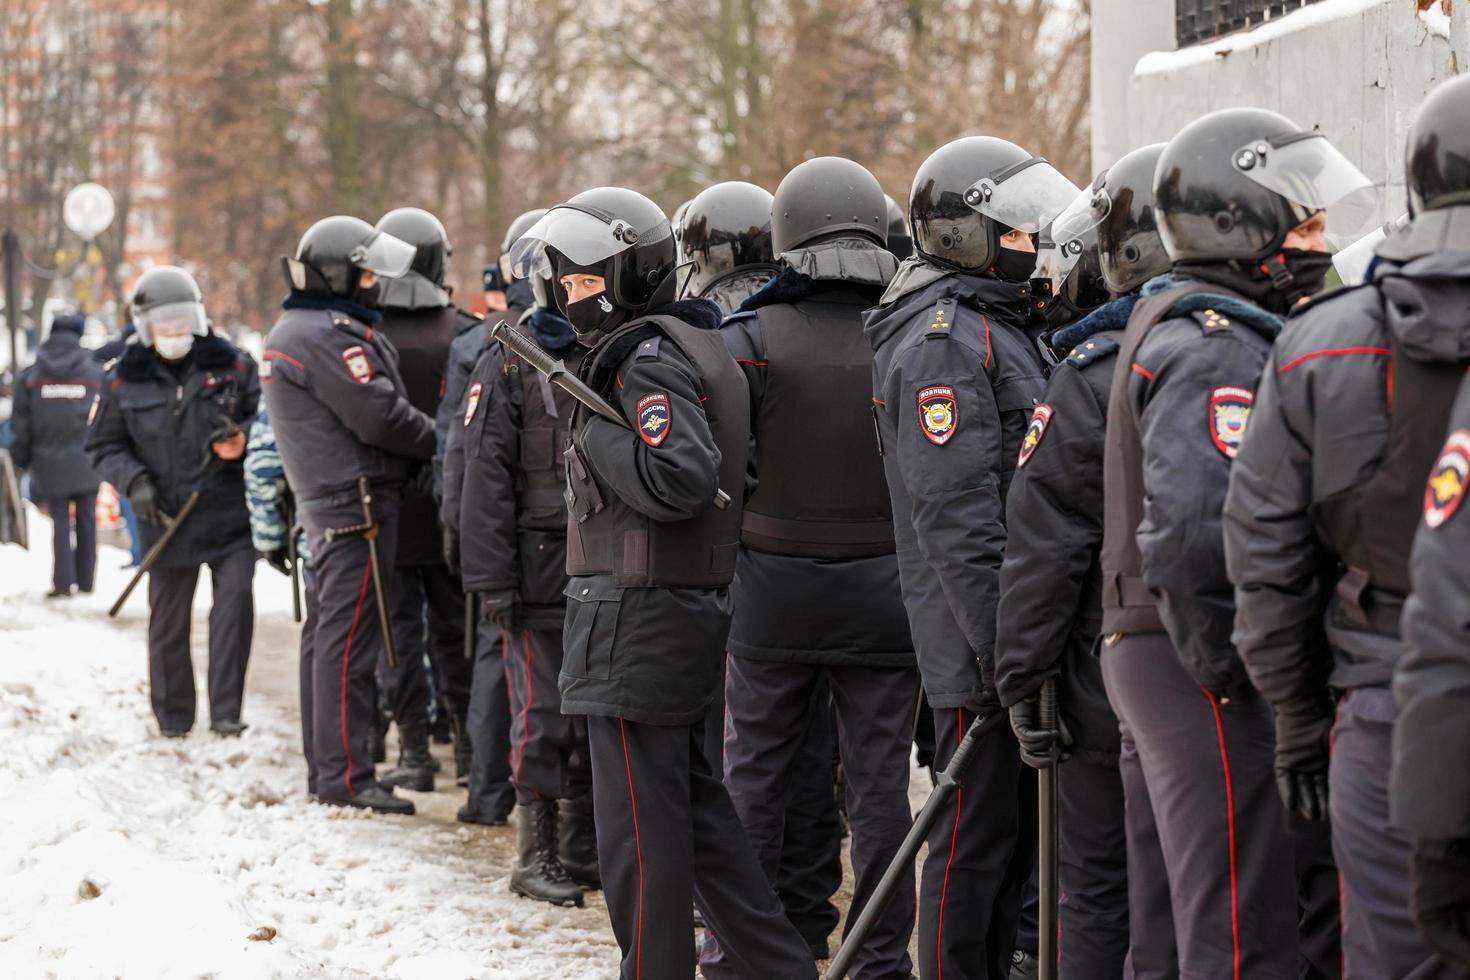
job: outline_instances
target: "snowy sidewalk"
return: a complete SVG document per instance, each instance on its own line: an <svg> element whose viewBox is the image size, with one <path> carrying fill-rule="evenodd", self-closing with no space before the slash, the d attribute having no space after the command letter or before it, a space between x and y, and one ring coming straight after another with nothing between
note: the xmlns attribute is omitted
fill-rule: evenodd
<svg viewBox="0 0 1470 980"><path fill-rule="evenodd" d="M262 564L256 573L257 635L243 715L251 728L239 741L210 736L202 675L208 573L201 577L194 624L201 718L189 739L175 742L158 738L148 703L145 647L146 587L140 587L116 622L105 614L126 580L124 551L102 548L96 595L48 602L50 525L32 515L33 552L0 548L0 882L0 977L247 978L268 977L525 978L575 980L616 974L617 954L599 895L584 910L556 909L511 897L505 886L513 830L462 827L442 819L373 817L307 803L294 699L295 639L286 580ZM462 800L453 792L432 794L435 812Z"/></svg>

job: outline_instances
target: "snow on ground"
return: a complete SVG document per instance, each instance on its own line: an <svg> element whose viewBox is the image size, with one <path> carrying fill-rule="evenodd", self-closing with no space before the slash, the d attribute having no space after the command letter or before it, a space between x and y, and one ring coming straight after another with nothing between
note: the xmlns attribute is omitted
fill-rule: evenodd
<svg viewBox="0 0 1470 980"><path fill-rule="evenodd" d="M105 613L126 580L124 551L103 547L95 596L44 601L50 578L49 524L33 514L31 551L0 549L0 881L0 977L155 978L383 977L422 980L606 977L616 972L617 955L600 896L590 896L587 910L562 910L517 899L506 890L513 830L457 826L451 813L462 800L446 777L438 794L414 794L426 815L411 819L376 817L307 803L294 702L295 637L285 580L261 564L256 583L259 622L244 713L251 727L241 740L220 740L209 734L202 670L207 574L196 599L195 642L201 722L186 741L165 741L157 735L147 698L146 588L140 588L116 622Z"/></svg>

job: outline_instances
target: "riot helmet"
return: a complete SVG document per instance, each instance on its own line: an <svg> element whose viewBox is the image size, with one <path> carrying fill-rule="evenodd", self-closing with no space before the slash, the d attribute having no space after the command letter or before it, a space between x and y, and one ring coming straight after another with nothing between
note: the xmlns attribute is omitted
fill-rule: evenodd
<svg viewBox="0 0 1470 980"><path fill-rule="evenodd" d="M738 180L712 185L690 201L684 215L677 261L681 268L682 295L705 298L721 284L736 278L768 280L776 271L771 232L772 194L756 185Z"/></svg>
<svg viewBox="0 0 1470 980"><path fill-rule="evenodd" d="M377 223L375 228L415 247L415 254L408 272L400 277L384 279L380 292L381 306L409 310L446 307L451 301L446 286L447 265L453 251L442 223L430 212L414 207L404 207L388 212Z"/></svg>
<svg viewBox="0 0 1470 980"><path fill-rule="evenodd" d="M1458 76L1438 85L1428 96L1417 111L1409 134L1406 170L1411 210L1415 214L1470 203L1470 76Z"/></svg>
<svg viewBox="0 0 1470 980"><path fill-rule="evenodd" d="M1049 297L1045 302L1046 319L1051 326L1059 327L1071 322L1111 299L1101 268L1097 227L1086 228L1079 232L1062 227L1059 216L1038 235L1036 267L1031 277L1043 283L1042 293Z"/></svg>
<svg viewBox="0 0 1470 980"><path fill-rule="evenodd" d="M210 330L202 294L193 276L185 270L176 266L167 265L152 268L143 274L135 285L131 302L132 321L143 344L154 347L158 354L168 360L179 360L188 353L196 337L206 336Z"/></svg>
<svg viewBox="0 0 1470 980"><path fill-rule="evenodd" d="M913 254L913 243L906 216L894 198L890 195L885 194L888 215L887 248L900 262Z"/></svg>
<svg viewBox="0 0 1470 980"><path fill-rule="evenodd" d="M501 243L497 262L501 277L499 284L493 286L487 279L486 286L487 291L492 288L503 290L516 278L512 269L509 254L514 243L542 217L546 214L547 208L535 208L520 214L509 225Z"/></svg>
<svg viewBox="0 0 1470 980"><path fill-rule="evenodd" d="M311 226L301 238L295 256L283 260L288 282L293 289L307 293L334 297L357 303L370 308L378 305L378 289L376 285L363 289L360 284L361 273L368 272L387 278L401 277L410 269L416 251L413 246L354 217L339 215L322 219Z"/></svg>
<svg viewBox="0 0 1470 980"><path fill-rule="evenodd" d="M1169 271L1171 264L1158 233L1154 215L1152 187L1155 169L1165 144L1157 143L1131 151L1109 168L1099 173L1090 187L1081 192L1052 225L1052 236L1063 242L1082 239L1089 234L1096 234L1099 270L1108 290L1119 296L1133 293L1148 280Z"/></svg>
<svg viewBox="0 0 1470 980"><path fill-rule="evenodd" d="M771 223L773 249L777 255L811 244L822 238L846 232L882 246L886 244L888 220L884 193L876 178L863 166L846 158L828 156L809 159L793 168L781 181L773 197Z"/></svg>
<svg viewBox="0 0 1470 980"><path fill-rule="evenodd" d="M670 219L671 229L675 244L676 256L679 252L679 247L682 240L684 217L692 203L693 199L688 199L683 202L673 211Z"/></svg>

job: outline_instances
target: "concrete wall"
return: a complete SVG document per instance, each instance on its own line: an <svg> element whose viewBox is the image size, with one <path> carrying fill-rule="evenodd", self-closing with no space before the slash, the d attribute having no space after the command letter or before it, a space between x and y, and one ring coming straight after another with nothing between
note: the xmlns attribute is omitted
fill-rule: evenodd
<svg viewBox="0 0 1470 980"><path fill-rule="evenodd" d="M1093 7L1093 168L1102 169L1132 147L1169 138L1181 127L1207 111L1237 105L1256 105L1283 113L1301 125L1322 130L1382 188L1381 215L1384 220L1404 212L1403 143L1416 106L1436 82L1470 69L1470 0L1434 0L1429 12L1421 15L1418 0L1324 0L1249 31L1175 51L1173 37L1174 0L1095 0Z"/></svg>

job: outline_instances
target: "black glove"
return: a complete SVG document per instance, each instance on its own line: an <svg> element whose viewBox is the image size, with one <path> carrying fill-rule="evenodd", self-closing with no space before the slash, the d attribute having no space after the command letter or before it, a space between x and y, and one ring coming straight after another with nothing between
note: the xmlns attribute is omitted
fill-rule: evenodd
<svg viewBox="0 0 1470 980"><path fill-rule="evenodd" d="M481 616L484 621L491 622L507 632L514 632L520 629L520 596L516 590L507 590L484 595L481 602Z"/></svg>
<svg viewBox="0 0 1470 980"><path fill-rule="evenodd" d="M442 530L442 551L445 563L453 575L459 576L461 572L459 537L452 527L444 526Z"/></svg>
<svg viewBox="0 0 1470 980"><path fill-rule="evenodd" d="M1073 741L1059 712L1054 729L1041 726L1038 696L1034 694L1011 706L1009 710L1011 727L1019 744L1022 760L1028 765L1037 769L1049 768L1070 758L1070 752L1064 751L1072 746Z"/></svg>
<svg viewBox="0 0 1470 980"><path fill-rule="evenodd" d="M139 522L157 526L164 526L164 516L159 506L156 486L147 474L142 474L135 478L128 490L128 500Z"/></svg>
<svg viewBox="0 0 1470 980"><path fill-rule="evenodd" d="M1288 810L1298 812L1305 820L1326 820L1328 815L1328 783L1329 741L1333 720L1330 706L1305 705L1280 707L1276 716L1275 772L1281 797Z"/></svg>
<svg viewBox="0 0 1470 980"><path fill-rule="evenodd" d="M291 575L292 571L288 556L288 551L286 545L266 552L258 552L259 556L270 566L287 577Z"/></svg>
<svg viewBox="0 0 1470 980"><path fill-rule="evenodd" d="M1410 908L1420 935L1431 948L1460 969L1470 970L1470 840L1416 844L1410 862Z"/></svg>

